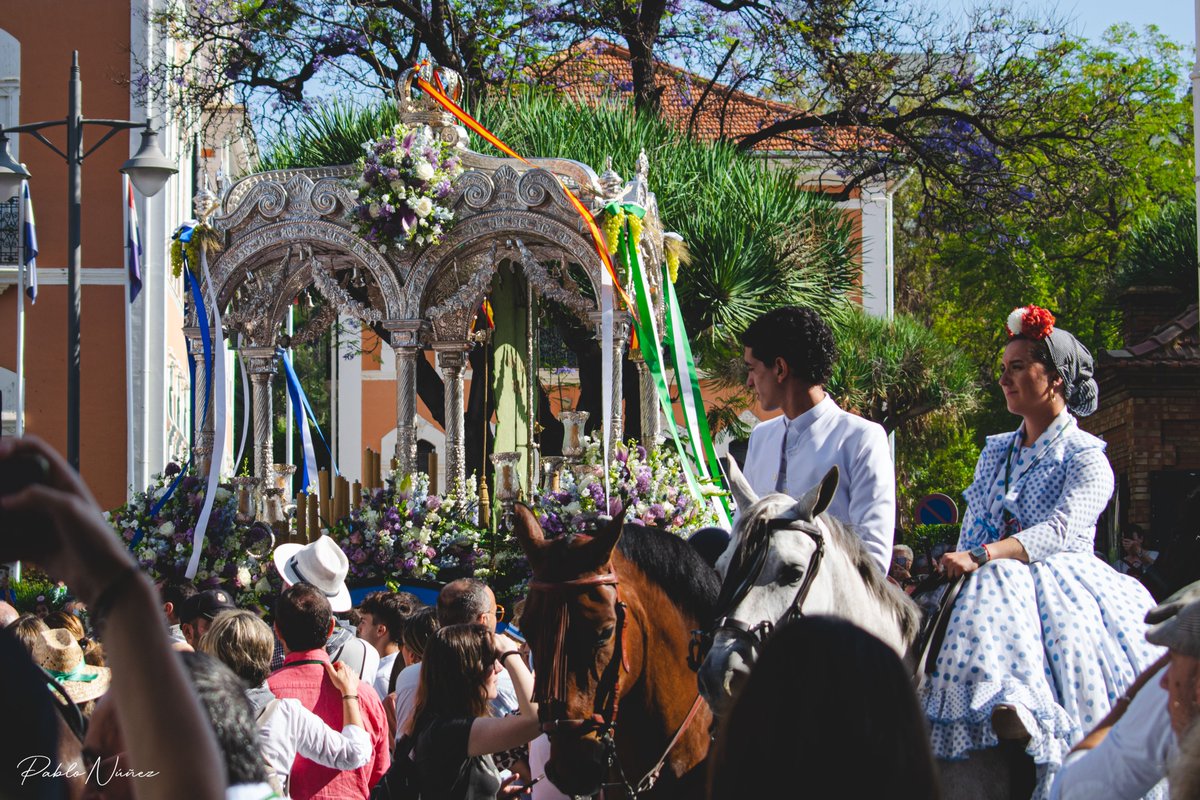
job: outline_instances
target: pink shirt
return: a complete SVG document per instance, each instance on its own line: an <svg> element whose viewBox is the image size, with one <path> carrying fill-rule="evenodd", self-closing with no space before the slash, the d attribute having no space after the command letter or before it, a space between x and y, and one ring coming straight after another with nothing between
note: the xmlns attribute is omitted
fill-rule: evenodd
<svg viewBox="0 0 1200 800"><path fill-rule="evenodd" d="M391 757L388 725L382 703L370 684L360 680L357 693L363 725L371 741L372 757L365 766L355 770L340 771L317 764L298 755L292 767L289 787L292 800L346 800L350 798L365 798L389 767ZM268 688L279 698L294 698L337 731L344 726L341 694L328 678L321 663L302 663L310 661L328 662L329 658L324 649L289 653L283 666L267 679Z"/></svg>

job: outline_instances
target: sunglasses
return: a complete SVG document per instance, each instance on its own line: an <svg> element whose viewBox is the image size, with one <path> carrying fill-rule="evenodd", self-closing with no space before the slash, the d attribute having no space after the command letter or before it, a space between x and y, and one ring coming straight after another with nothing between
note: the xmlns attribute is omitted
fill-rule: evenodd
<svg viewBox="0 0 1200 800"><path fill-rule="evenodd" d="M495 618L497 622L502 621L505 616L505 609L503 605L497 604L495 612Z"/></svg>

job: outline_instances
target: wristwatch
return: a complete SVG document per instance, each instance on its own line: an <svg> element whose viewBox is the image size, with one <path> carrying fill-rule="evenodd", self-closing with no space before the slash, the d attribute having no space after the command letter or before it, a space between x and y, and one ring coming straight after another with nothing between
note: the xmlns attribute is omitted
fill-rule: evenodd
<svg viewBox="0 0 1200 800"><path fill-rule="evenodd" d="M969 554L971 558L977 566L981 566L990 560L990 555L985 546L981 545L970 550Z"/></svg>

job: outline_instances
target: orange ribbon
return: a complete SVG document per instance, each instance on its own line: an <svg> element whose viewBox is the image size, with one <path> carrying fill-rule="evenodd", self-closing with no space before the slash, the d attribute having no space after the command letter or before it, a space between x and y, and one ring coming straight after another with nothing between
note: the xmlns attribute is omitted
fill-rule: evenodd
<svg viewBox="0 0 1200 800"><path fill-rule="evenodd" d="M470 115L418 74L417 79L418 86L453 115L501 152L532 167L536 166L514 151ZM574 193L568 187L563 188L569 200L589 230L596 251L612 279L614 286L630 313L634 313L634 305L622 287L601 232L596 223L593 215Z"/></svg>

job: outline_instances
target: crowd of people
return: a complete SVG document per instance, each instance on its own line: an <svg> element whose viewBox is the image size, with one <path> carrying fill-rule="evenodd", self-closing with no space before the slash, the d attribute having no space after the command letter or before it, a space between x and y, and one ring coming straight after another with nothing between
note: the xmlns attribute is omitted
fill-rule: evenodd
<svg viewBox="0 0 1200 800"><path fill-rule="evenodd" d="M990 438L979 457L957 546L922 555L892 541L895 481L883 429L839 409L824 389L837 353L829 329L812 310L770 311L746 331L747 383L765 409L783 413L752 432L745 474L759 494L802 494L833 466L842 472L828 511L853 526L879 573L908 588L924 568L963 582L924 680L914 688L910 670L892 649L847 621L803 614L770 637L732 709L715 731L709 785L711 798L766 796L784 781L813 796L937 798L947 767L1006 742L1027 755L1035 773L1030 788L1038 798L1166 796L1192 798L1200 791L1200 583L1157 605L1140 583L1093 555L1096 520L1114 490L1103 442L1079 429L1076 418L1096 410L1091 354L1041 308L1014 311L999 383L1019 428ZM81 479L45 443L28 438L0 441L0 460L36 456L50 464L50 478L0 498L0 560L30 559L70 586L79 603L69 612L24 616L0 602L0 648L9 678L0 691L0 715L24 724L21 765L0 776L0 797L369 798L562 797L543 776L550 749L533 701L532 661L515 618L502 634L495 595L484 583L468 577L446 584L430 607L405 591L376 591L353 603L345 579L350 564L331 537L279 546L272 558L285 587L270 609L238 609L226 593L173 578L152 586L113 534ZM708 531L695 542L712 564L728 539ZM867 769L829 770L856 753L871 763ZM1127 549L1144 563L1151 557L1136 539Z"/></svg>

